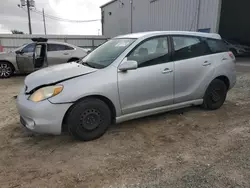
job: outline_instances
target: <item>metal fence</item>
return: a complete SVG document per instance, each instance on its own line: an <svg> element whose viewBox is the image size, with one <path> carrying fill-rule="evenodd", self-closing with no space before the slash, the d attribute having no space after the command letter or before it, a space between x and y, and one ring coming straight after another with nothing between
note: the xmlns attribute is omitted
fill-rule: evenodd
<svg viewBox="0 0 250 188"><path fill-rule="evenodd" d="M0 46L2 46L4 52L8 52L15 49L24 44L32 42L30 38L41 37L47 38L52 41L64 42L78 46L85 49L93 49L102 44L108 40L109 39L103 36L94 36L74 35L36 35L18 34L0 34Z"/></svg>

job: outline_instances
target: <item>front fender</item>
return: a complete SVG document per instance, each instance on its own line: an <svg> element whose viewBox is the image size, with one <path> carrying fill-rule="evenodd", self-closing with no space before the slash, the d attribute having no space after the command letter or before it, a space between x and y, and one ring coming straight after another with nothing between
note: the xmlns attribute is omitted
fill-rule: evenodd
<svg viewBox="0 0 250 188"><path fill-rule="evenodd" d="M1 56L0 61L3 61L8 62L12 64L16 72L17 71L19 70L17 65L16 58L11 56L12 57L6 56L8 57L2 57Z"/></svg>
<svg viewBox="0 0 250 188"><path fill-rule="evenodd" d="M104 70L100 70L88 75L72 79L61 83L64 87L63 91L58 95L49 99L51 103L74 103L79 100L86 97L99 95L97 96L102 96L110 100L113 104L116 110L116 112L117 116L121 115L120 104L118 92L117 79L117 72L115 68L110 68L112 69Z"/></svg>

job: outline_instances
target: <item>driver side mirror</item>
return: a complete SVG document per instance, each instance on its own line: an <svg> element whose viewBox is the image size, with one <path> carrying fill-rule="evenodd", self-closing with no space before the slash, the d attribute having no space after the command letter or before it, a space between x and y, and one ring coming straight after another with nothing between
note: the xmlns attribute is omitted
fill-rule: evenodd
<svg viewBox="0 0 250 188"><path fill-rule="evenodd" d="M24 53L20 50L16 51L16 54L22 54Z"/></svg>
<svg viewBox="0 0 250 188"><path fill-rule="evenodd" d="M122 71L134 70L138 68L138 64L137 61L131 60L129 60L124 62L119 66L119 70Z"/></svg>

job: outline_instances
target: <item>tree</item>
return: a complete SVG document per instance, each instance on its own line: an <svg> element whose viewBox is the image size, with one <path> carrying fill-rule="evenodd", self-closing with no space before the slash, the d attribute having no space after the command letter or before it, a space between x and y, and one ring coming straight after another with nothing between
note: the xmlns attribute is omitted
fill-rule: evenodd
<svg viewBox="0 0 250 188"><path fill-rule="evenodd" d="M24 32L16 30L11 30L12 34L24 34Z"/></svg>

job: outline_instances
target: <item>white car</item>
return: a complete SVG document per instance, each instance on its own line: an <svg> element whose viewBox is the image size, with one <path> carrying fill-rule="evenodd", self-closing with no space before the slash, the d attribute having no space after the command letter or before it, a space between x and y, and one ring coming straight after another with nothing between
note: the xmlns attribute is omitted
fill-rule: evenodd
<svg viewBox="0 0 250 188"><path fill-rule="evenodd" d="M34 38L32 43L26 44L11 52L7 53L0 53L0 78L7 78L11 77L15 73L30 73L34 71L45 67L64 63L69 62L77 61L81 59L87 55L87 52L83 49L74 45L66 43L51 41L46 40L48 39L40 38Z"/></svg>

